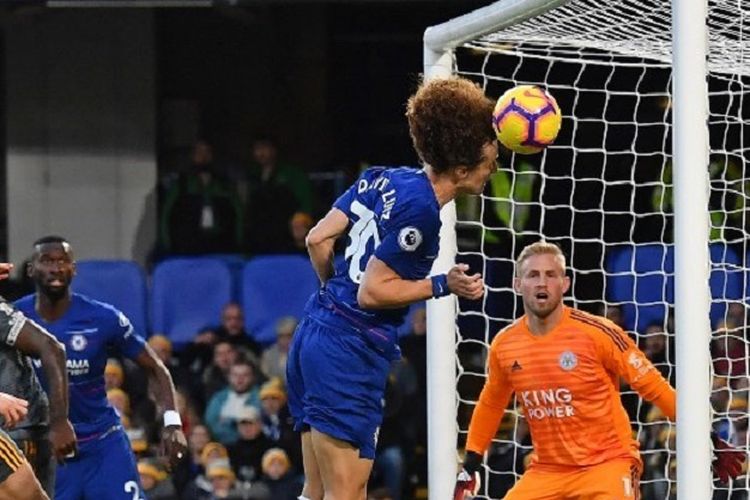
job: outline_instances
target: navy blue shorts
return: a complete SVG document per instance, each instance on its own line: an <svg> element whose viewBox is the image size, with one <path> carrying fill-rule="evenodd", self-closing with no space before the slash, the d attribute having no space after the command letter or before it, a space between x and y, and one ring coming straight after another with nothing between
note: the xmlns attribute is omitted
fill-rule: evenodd
<svg viewBox="0 0 750 500"><path fill-rule="evenodd" d="M359 333L323 324L311 318L305 318L298 327L293 339L287 363L287 376L289 407L295 422L295 430L301 430L310 427L337 439L348 442L359 449L360 457L374 460L378 429L382 421L384 392L391 363L388 359L374 349Z"/></svg>
<svg viewBox="0 0 750 500"><path fill-rule="evenodd" d="M113 500L142 500L146 498L140 483L140 479L128 437L122 429L117 429L106 434L100 438L85 442L79 444L79 452L76 457L66 460L65 465L58 465L55 492L56 500L75 500L91 498Z"/></svg>

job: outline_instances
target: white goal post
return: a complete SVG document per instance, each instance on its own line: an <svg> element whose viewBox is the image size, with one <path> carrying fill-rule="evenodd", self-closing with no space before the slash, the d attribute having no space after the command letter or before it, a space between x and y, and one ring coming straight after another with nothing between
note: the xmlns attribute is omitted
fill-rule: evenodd
<svg viewBox="0 0 750 500"><path fill-rule="evenodd" d="M455 50L468 42L475 41L471 49L503 52L505 40L509 45L526 43L519 33L530 36L532 57L561 57L543 47L556 44L556 32L509 32L505 37L503 30L544 14L555 15L554 9L569 9L558 17L572 22L554 27L572 30L576 43L563 39L562 58L567 51L585 59L587 48L595 52L591 64L598 64L611 53L635 59L648 58L671 70L672 147L671 154L674 165L674 293L676 345L676 382L678 390L677 477L680 499L711 499L712 485L710 465L713 456L708 434L712 426L711 397L711 357L708 347L711 340L709 277L711 270L709 254L709 130L709 98L707 76L710 70L728 73L734 69L708 67L708 0L698 1L674 0L670 9L668 0L597 0L596 5L619 5L634 18L642 8L646 26L654 22L652 4L666 4L661 10L671 15L673 39L655 43L656 49L644 49L638 39L629 42L619 38L613 44L604 16L587 26L586 11L594 0L502 0L427 30L424 36L424 73L426 79L444 77L457 73ZM428 349L428 469L430 498L443 499L451 497L457 470L457 372L456 349L458 302L453 296L427 303ZM457 256L455 203L443 207L440 255L432 271L445 273ZM743 49L749 42L729 36L730 42ZM743 10L740 0L711 0L712 3L735 3ZM573 110L563 108L564 128ZM476 80L487 85L487 76L477 72ZM739 65L747 65L749 54L739 56ZM750 68L743 66L738 72L746 77ZM745 83L740 79L741 93L745 93ZM670 18L665 14L664 22L669 26ZM612 19L614 24L628 19ZM634 35L642 35L634 26ZM744 12L740 24L745 22Z"/></svg>

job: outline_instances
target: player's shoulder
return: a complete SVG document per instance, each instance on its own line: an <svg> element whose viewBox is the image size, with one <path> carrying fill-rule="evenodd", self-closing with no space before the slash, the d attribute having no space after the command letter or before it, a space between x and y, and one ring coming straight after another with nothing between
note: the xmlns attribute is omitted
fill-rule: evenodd
<svg viewBox="0 0 750 500"><path fill-rule="evenodd" d="M524 339L524 328L523 323L525 316L522 316L499 331L492 340L490 348L496 350L502 349L511 343Z"/></svg>
<svg viewBox="0 0 750 500"><path fill-rule="evenodd" d="M594 331L618 330L621 328L610 320L604 317L575 308L566 306L567 312L565 316L567 321L581 328Z"/></svg>
<svg viewBox="0 0 750 500"><path fill-rule="evenodd" d="M574 308L568 308L568 312L566 320L577 329L583 332L596 341L614 342L621 350L627 349L627 336L624 331L620 327L610 320L604 317Z"/></svg>
<svg viewBox="0 0 750 500"><path fill-rule="evenodd" d="M434 190L424 170L407 167L396 167L389 172L390 184L395 202L392 218L396 220L403 218L414 219L429 223L439 221L440 213L440 207L437 201Z"/></svg>
<svg viewBox="0 0 750 500"><path fill-rule="evenodd" d="M397 167L389 169L388 174L395 189L421 196L413 201L429 205L431 200L426 194L430 194L434 199L434 193L426 173L423 169L419 169L411 167Z"/></svg>
<svg viewBox="0 0 750 500"><path fill-rule="evenodd" d="M118 319L122 312L111 304L97 300L82 294L72 293L71 296L71 300L77 310L79 310L81 314L100 319Z"/></svg>
<svg viewBox="0 0 750 500"><path fill-rule="evenodd" d="M35 294L29 294L13 302L13 305L18 309L25 313L32 311L34 309L35 299Z"/></svg>

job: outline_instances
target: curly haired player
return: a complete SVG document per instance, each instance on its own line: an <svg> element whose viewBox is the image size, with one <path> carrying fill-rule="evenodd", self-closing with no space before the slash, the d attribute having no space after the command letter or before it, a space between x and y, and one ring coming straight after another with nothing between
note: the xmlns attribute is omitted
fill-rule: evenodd
<svg viewBox="0 0 750 500"><path fill-rule="evenodd" d="M378 428L382 420L382 400L391 361L400 357L396 331L411 303L453 294L469 299L479 299L485 291L480 274L468 274L468 266L457 264L448 273L427 278L439 250L440 208L461 193L480 194L497 165L498 145L491 125L492 103L476 84L461 78L426 81L408 101L406 114L413 143L424 168L371 168L366 170L308 235L307 244L311 260L323 286L310 300L293 340L287 366L290 407L297 429L302 431L303 460L306 482L301 499L363 499L375 452ZM344 261L334 270L333 250L336 239L346 236L348 241Z"/></svg>

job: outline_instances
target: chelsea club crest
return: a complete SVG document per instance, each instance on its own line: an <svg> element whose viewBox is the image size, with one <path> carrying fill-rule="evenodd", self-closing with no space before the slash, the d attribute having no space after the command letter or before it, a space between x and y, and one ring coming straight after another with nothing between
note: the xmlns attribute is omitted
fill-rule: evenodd
<svg viewBox="0 0 750 500"><path fill-rule="evenodd" d="M85 349L87 345L87 341L85 335L77 334L70 337L70 344L73 350L77 351L81 351Z"/></svg>
<svg viewBox="0 0 750 500"><path fill-rule="evenodd" d="M573 352L569 351L564 351L559 358L559 365L563 370L568 371L573 370L577 365L578 361L576 356Z"/></svg>

